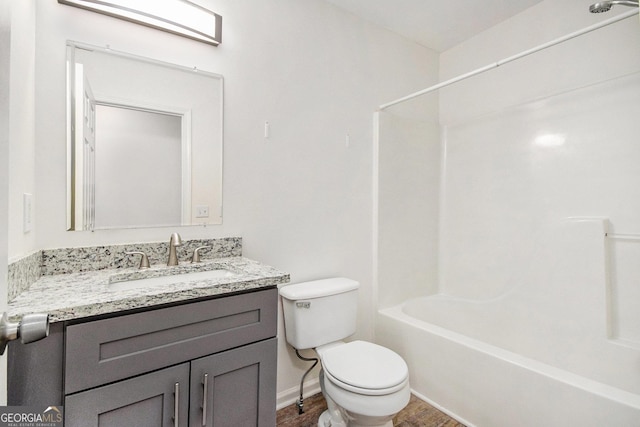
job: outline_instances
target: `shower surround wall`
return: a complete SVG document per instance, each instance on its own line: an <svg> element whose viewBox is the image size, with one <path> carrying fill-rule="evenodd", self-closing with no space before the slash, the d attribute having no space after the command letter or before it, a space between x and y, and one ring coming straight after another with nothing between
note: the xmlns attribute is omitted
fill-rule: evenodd
<svg viewBox="0 0 640 427"><path fill-rule="evenodd" d="M378 283L383 284L393 284L393 286L378 286L377 302L382 308L397 304L413 296L437 292L438 267L438 223L439 207L437 202L439 190L440 160L439 126L437 121L427 121L416 118L380 112L377 116L378 132L383 138L378 148L378 173L381 178L378 184L378 197L380 201L378 212ZM437 108L437 98L431 97L424 105Z"/></svg>
<svg viewBox="0 0 640 427"><path fill-rule="evenodd" d="M640 24L632 18L439 91L439 115L425 116L419 124L408 125L406 106L380 112L379 219L379 246L390 241L393 229L406 236L406 246L421 253L395 253L393 258L379 250L377 340L402 354L410 365L412 386L418 392L469 424L478 426L636 425L640 415L640 303L640 185L640 145L637 141L640 134ZM574 0L563 3L546 1L441 55L442 81L602 20L583 12L587 6ZM427 168L440 170L439 191L434 183L416 186L413 193L398 185L398 175L408 171L394 168L388 154L396 150L395 159L405 157L402 167L410 167L411 150L399 143L398 135L416 135L422 132L422 149L434 151L434 137L441 148L438 166L428 156L423 158ZM428 201L411 214L424 220L414 230L437 228L437 250L413 239L424 239L425 233L412 233L389 212L389 194ZM387 273L402 256L428 260L429 271L402 272L402 279L394 282ZM439 119L441 135L423 129ZM521 29L535 27L541 29L535 36ZM434 219L434 203L440 212Z"/></svg>

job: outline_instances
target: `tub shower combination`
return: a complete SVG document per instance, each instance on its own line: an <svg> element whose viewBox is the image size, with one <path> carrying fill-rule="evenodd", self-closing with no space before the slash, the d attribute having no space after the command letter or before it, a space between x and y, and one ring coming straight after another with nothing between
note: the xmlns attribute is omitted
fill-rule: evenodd
<svg viewBox="0 0 640 427"><path fill-rule="evenodd" d="M575 87L565 86L540 96L464 115L443 117L448 101L461 93L456 83L494 68L490 66L381 107L376 116L378 151L378 251L376 341L400 354L409 364L412 391L469 426L640 426L640 189L640 124L640 71L628 68ZM407 102L437 91L439 118L418 118ZM599 29L595 26L561 39L560 43ZM549 48L557 43L549 43L518 58ZM609 21L606 25L631 17L631 12ZM640 37L633 53L640 53ZM423 221L418 228L410 218Z"/></svg>

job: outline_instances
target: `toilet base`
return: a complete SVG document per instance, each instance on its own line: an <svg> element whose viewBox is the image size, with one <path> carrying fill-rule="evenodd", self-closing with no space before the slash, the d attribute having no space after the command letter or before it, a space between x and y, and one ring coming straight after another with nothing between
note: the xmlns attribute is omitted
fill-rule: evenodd
<svg viewBox="0 0 640 427"><path fill-rule="evenodd" d="M329 410L325 410L320 416L318 420L318 427L336 427L339 425L343 426L341 427L346 427L345 423L336 422L332 422L331 416L329 412Z"/></svg>
<svg viewBox="0 0 640 427"><path fill-rule="evenodd" d="M318 422L318 427L369 427L372 425L366 424L358 424L353 421L345 423L341 421L332 420L329 410L325 410L320 416ZM372 424L378 427L393 427L392 421L388 421L384 424Z"/></svg>
<svg viewBox="0 0 640 427"><path fill-rule="evenodd" d="M356 415L337 405L335 401L327 394L325 381L324 370L320 371L320 380L321 390L327 404L328 409L323 412L319 418L318 423L318 427L393 427L392 419L393 415L381 417L379 416L365 416L360 414Z"/></svg>

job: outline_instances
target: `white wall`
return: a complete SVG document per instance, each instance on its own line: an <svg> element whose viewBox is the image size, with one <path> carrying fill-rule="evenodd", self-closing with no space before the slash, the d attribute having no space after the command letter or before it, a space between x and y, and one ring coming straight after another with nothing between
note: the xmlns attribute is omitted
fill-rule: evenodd
<svg viewBox="0 0 640 427"><path fill-rule="evenodd" d="M35 5L31 2L11 1L11 10L12 29L11 36L10 85L11 125L9 130L11 144L8 163L9 171L9 257L29 253L37 249L35 219L31 232L23 233L23 193L30 193L37 200L35 184L35 96L34 92L35 66Z"/></svg>
<svg viewBox="0 0 640 427"><path fill-rule="evenodd" d="M173 229L107 230L91 233L65 232L65 41L69 39L97 45L109 45L114 49L219 73L225 76L224 222L223 226L178 228L183 238L243 236L245 255L291 273L292 282L337 275L351 277L362 282L359 336L371 336L372 228L372 113L379 104L429 85L437 74L437 54L348 14L320 0L279 0L261 1L239 0L200 0L202 4L223 15L223 43L217 48L50 1L37 1L36 60L35 152L37 248L46 248L128 242L165 240ZM297 387L303 367L285 346L281 327L278 386L280 392ZM264 121L270 121L272 135L267 141L263 137ZM23 249L15 247L11 255L19 256Z"/></svg>
<svg viewBox="0 0 640 427"><path fill-rule="evenodd" d="M11 35L11 3L1 1L0 6L0 310L6 310L7 280L8 276L7 269L8 237L8 188L9 177L8 169L9 159L10 123L10 73ZM7 358L3 356L0 360L0 405L6 405L7 394L6 389L7 377L6 366Z"/></svg>

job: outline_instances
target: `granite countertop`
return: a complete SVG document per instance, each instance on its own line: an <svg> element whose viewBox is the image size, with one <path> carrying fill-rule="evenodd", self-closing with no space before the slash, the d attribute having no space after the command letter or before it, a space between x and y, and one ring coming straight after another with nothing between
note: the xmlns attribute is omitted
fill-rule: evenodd
<svg viewBox="0 0 640 427"><path fill-rule="evenodd" d="M155 266L148 270L128 269L114 269L42 276L25 291L21 293L8 304L8 315L14 321L26 314L42 312L49 314L50 322L57 322L154 306L204 297L255 290L275 286L289 281L289 275L274 268L243 257L226 257L203 262L198 264L183 264L177 267ZM143 278L163 276L169 274L175 277L175 283L154 287L144 287L129 289L111 289L108 284ZM234 273L228 277L208 279L180 279L180 274L223 268Z"/></svg>

